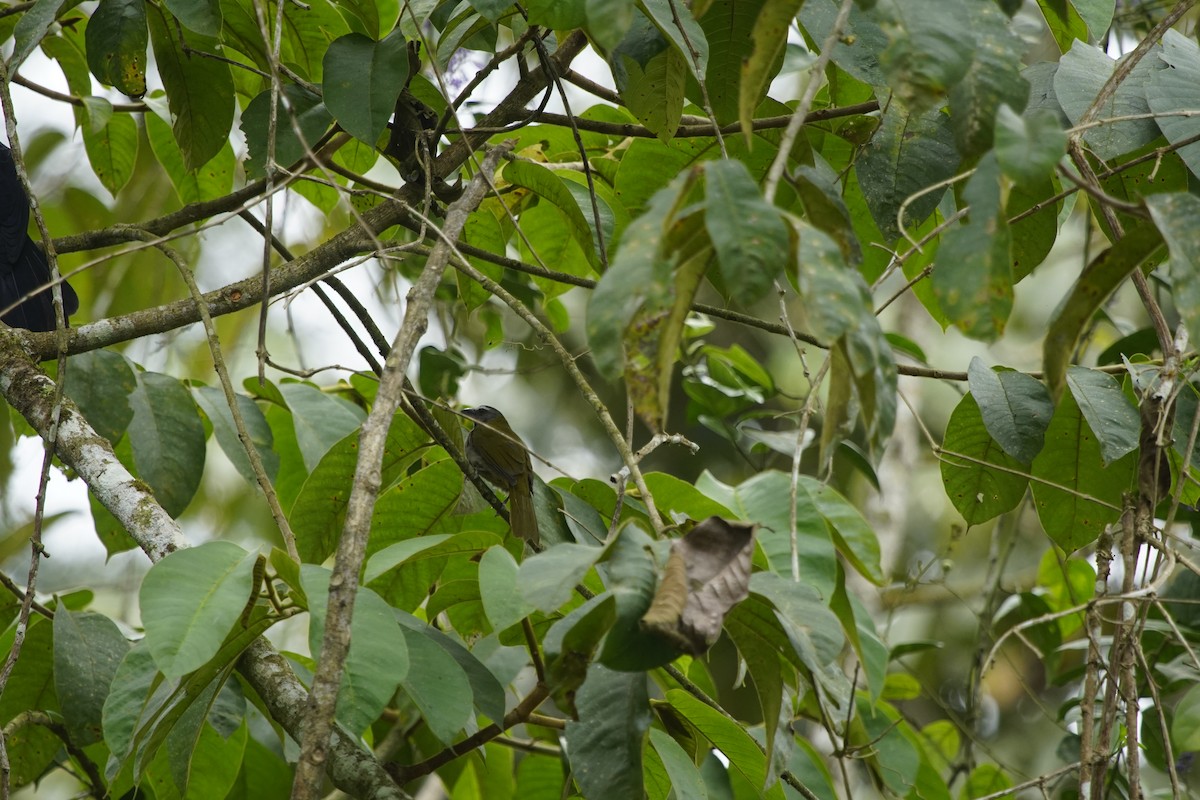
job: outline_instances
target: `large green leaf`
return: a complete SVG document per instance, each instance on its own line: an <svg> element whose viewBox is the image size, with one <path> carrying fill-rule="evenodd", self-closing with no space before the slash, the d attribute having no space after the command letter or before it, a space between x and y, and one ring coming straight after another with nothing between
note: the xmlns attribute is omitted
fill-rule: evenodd
<svg viewBox="0 0 1200 800"><path fill-rule="evenodd" d="M73 741L81 745L87 745L102 739L102 715L104 706L119 665L130 648L130 644L111 619L95 612L76 612L61 607L56 610L53 623L54 641L54 661L53 678L65 721Z"/></svg>
<svg viewBox="0 0 1200 800"><path fill-rule="evenodd" d="M227 142L213 159L198 169L188 170L183 155L168 124L155 113L143 115L147 137L155 156L169 176L181 202L185 204L205 200L212 200L225 195L231 191L237 163L232 146Z"/></svg>
<svg viewBox="0 0 1200 800"><path fill-rule="evenodd" d="M129 396L137 389L137 378L128 360L120 354L110 350L95 350L73 356L71 362L71 376L65 387L65 392L78 406L97 433L114 443L121 438L134 415Z"/></svg>
<svg viewBox="0 0 1200 800"><path fill-rule="evenodd" d="M646 674L642 672L613 672L598 663L588 669L588 677L575 697L580 721L567 723L565 735L573 775L586 800L640 800L644 797L642 781L643 741L651 720Z"/></svg>
<svg viewBox="0 0 1200 800"><path fill-rule="evenodd" d="M1141 424L1138 411L1122 390L1119 381L1111 375L1091 369L1073 366L1068 369L1067 384L1089 427L1100 442L1102 458L1105 466L1138 448Z"/></svg>
<svg viewBox="0 0 1200 800"><path fill-rule="evenodd" d="M948 421L942 446L941 475L946 492L953 505L970 525L978 524L1011 510L1020 502L1028 482L1026 465L1009 455L989 434L975 397L969 393L961 400Z"/></svg>
<svg viewBox="0 0 1200 800"><path fill-rule="evenodd" d="M198 404L213 425L214 433L222 450L247 482L256 484L256 478L234 422L223 391L214 387L201 386L195 388L195 396ZM235 394L235 400L253 446L257 452L267 477L274 481L279 469L279 457L272 448L273 434L258 404L244 395Z"/></svg>
<svg viewBox="0 0 1200 800"><path fill-rule="evenodd" d="M506 164L502 174L503 178L516 186L528 189L550 203L562 213L568 223L568 228L593 266L599 266L598 243L594 241L592 227L588 218L592 215L590 205L581 207L564 181L544 166L528 161L515 161ZM561 217L558 222L561 228Z"/></svg>
<svg viewBox="0 0 1200 800"><path fill-rule="evenodd" d="M88 64L92 73L101 83L112 86L129 96L140 97L146 93L146 76L148 33L145 0L101 0L89 20L85 36Z"/></svg>
<svg viewBox="0 0 1200 800"><path fill-rule="evenodd" d="M1054 542L1069 553L1094 541L1107 525L1119 517L1123 494L1130 489L1136 468L1136 454L1130 454L1105 467L1099 441L1090 428L1071 392L1063 392L1046 434L1046 445L1032 464L1032 490L1038 515L1046 532Z"/></svg>
<svg viewBox="0 0 1200 800"><path fill-rule="evenodd" d="M933 286L941 308L956 326L967 335L987 341L994 341L1003 331L1013 304L1011 238L1002 201L999 167L993 152L982 158L963 190L963 202L970 207L966 221L952 227L943 235L933 276Z"/></svg>
<svg viewBox="0 0 1200 800"><path fill-rule="evenodd" d="M323 60L323 97L326 106L345 130L363 142L373 145L384 131L400 94L409 76L409 62L405 37L397 29L378 42L360 33L349 33L330 43Z"/></svg>
<svg viewBox="0 0 1200 800"><path fill-rule="evenodd" d="M704 29L697 23L690 7L677 5L669 0L638 0L638 4L660 31L684 57L692 75L698 78L703 78L708 68L709 60L709 47Z"/></svg>
<svg viewBox="0 0 1200 800"><path fill-rule="evenodd" d="M171 13L188 29L204 35L214 37L218 36L221 30L221 13L219 0L164 0L164 4Z"/></svg>
<svg viewBox="0 0 1200 800"><path fill-rule="evenodd" d="M767 772L766 759L762 751L748 733L736 722L681 689L671 689L666 694L666 699L672 709L685 719L714 747L728 759L730 767L740 773L755 791L762 791L766 784ZM777 785L765 794L769 798L782 797L782 792Z"/></svg>
<svg viewBox="0 0 1200 800"><path fill-rule="evenodd" d="M481 598L489 621L496 630L502 630L515 624L533 612L534 608L524 600L519 588L518 575L518 564L509 552L501 546L494 546L483 554L479 564L479 586Z"/></svg>
<svg viewBox="0 0 1200 800"><path fill-rule="evenodd" d="M187 507L199 486L205 459L205 434L195 404L185 386L174 378L160 373L142 372L137 375L138 386L128 397L134 413L128 428L128 434L139 476L151 487L157 499L170 516L178 516Z"/></svg>
<svg viewBox="0 0 1200 800"><path fill-rule="evenodd" d="M1156 225L1167 245L1170 255L1170 271L1173 281L1172 299L1187 328L1192 342L1200 342L1200 240L1195 223L1200 209L1200 199L1184 193L1151 196L1146 199L1146 204Z"/></svg>
<svg viewBox="0 0 1200 800"><path fill-rule="evenodd" d="M669 142L676 132L683 108L686 77L689 71L688 62L681 51L669 45L666 39L648 18L638 14L621 41L609 55L614 81L629 111L664 143Z"/></svg>
<svg viewBox="0 0 1200 800"><path fill-rule="evenodd" d="M284 85L276 113L275 162L286 167L301 159L333 123L333 116L321 99L301 86L288 83ZM250 101L242 115L242 129L245 134L250 155L247 164L248 173L255 177L265 175L269 124L270 90L264 90Z"/></svg>
<svg viewBox="0 0 1200 800"><path fill-rule="evenodd" d="M228 541L212 541L199 546L176 551L153 566L143 580L139 595L142 620L149 648L159 669L169 678L176 678L196 669L210 660L242 616L254 590L253 573L257 556Z"/></svg>
<svg viewBox="0 0 1200 800"><path fill-rule="evenodd" d="M296 429L296 435L307 469L312 471L331 448L358 428L365 418L365 413L360 408L328 394L309 384L286 382L277 387L291 412ZM416 436L414 423L405 424L394 421L389 436L395 436L397 427L401 428L406 439Z"/></svg>
<svg viewBox="0 0 1200 800"><path fill-rule="evenodd" d="M706 163L705 223L715 251L723 282L730 297L743 305L751 304L766 295L788 261L789 241L787 229L776 208L766 201L743 163L732 160L718 160Z"/></svg>
<svg viewBox="0 0 1200 800"><path fill-rule="evenodd" d="M937 109L915 114L899 103L890 103L885 112L878 129L863 149L856 165L857 178L872 217L887 241L892 242L901 234L897 216L903 204L921 190L952 177L957 170L960 158L954 146L954 137L948 117ZM903 223L907 228L927 219L940 202L944 189L939 188L922 195L906 205Z"/></svg>
<svg viewBox="0 0 1200 800"><path fill-rule="evenodd" d="M420 711L431 732L444 744L451 744L472 717L473 697L471 683L467 675L456 659L441 645L422 630L401 626L403 641L407 649L408 669L399 676L401 687Z"/></svg>
<svg viewBox="0 0 1200 800"><path fill-rule="evenodd" d="M1042 448L1046 428L1053 414L1053 403L1044 385L1027 374L1010 370L992 371L976 356L970 363L968 372L971 395L977 404L988 433L1008 455L1024 464L1028 465Z"/></svg>
<svg viewBox="0 0 1200 800"><path fill-rule="evenodd" d="M1158 58L1142 58L1127 78L1119 84L1115 92L1100 110L1099 119L1135 117L1093 127L1084 133L1084 140L1100 159L1107 160L1136 149L1154 140L1160 134L1145 96L1145 85L1154 79L1153 73L1166 67ZM1097 47L1078 40L1062 57L1053 81L1056 97L1072 123L1078 123L1085 111L1091 106L1115 67L1116 63Z"/></svg>
<svg viewBox="0 0 1200 800"><path fill-rule="evenodd" d="M918 112L927 110L939 103L951 89L963 80L975 54L975 28L977 15L985 14L983 8L972 9L957 3L946 4L936 0L905 0L883 5L877 11L883 28L889 39L887 47L879 54L879 61L889 85L904 104Z"/></svg>
<svg viewBox="0 0 1200 800"><path fill-rule="evenodd" d="M552 546L544 551L525 560L519 569L519 586L525 602L540 610L548 612L556 610L569 599L574 589L604 552L601 548L578 544L566 543Z"/></svg>
<svg viewBox="0 0 1200 800"><path fill-rule="evenodd" d="M959 152L968 161L975 159L991 148L999 107L1006 105L1023 110L1029 96L1029 85L1021 75L1022 59L1027 46L1012 29L1008 20L996 5L990 3L972 7L967 13L968 31L955 31L942 13L942 9L966 7L955 4L948 6L938 0L930 0L929 10L937 8L938 12L930 14L930 19L950 35L968 37L972 51L972 60L962 79L952 83L949 94L950 115ZM1054 147L1052 138L1047 146Z"/></svg>
<svg viewBox="0 0 1200 800"><path fill-rule="evenodd" d="M195 169L209 161L227 143L234 112L234 87L229 65L224 60L202 57L198 53L217 55L220 47L216 39L185 31L172 24L161 9L149 5L148 22L155 60L166 91L173 119L173 130L189 169Z"/></svg>
<svg viewBox="0 0 1200 800"><path fill-rule="evenodd" d="M653 540L636 523L626 523L611 549L611 557L604 565L605 585L612 590L616 605L616 619L604 643L599 659L606 667L615 670L641 672L670 662L680 654L675 644L647 627L642 620L654 597L659 578L654 559L649 555Z"/></svg>
<svg viewBox="0 0 1200 800"><path fill-rule="evenodd" d="M1195 42L1172 28L1164 33L1158 57L1169 67L1152 73L1145 88L1147 103L1156 116L1155 122L1172 145L1179 145L1182 141L1195 138L1200 132L1200 119L1188 112L1194 108L1194 88L1200 81L1200 50ZM1200 176L1200 142L1195 142L1176 150L1193 174Z"/></svg>
<svg viewBox="0 0 1200 800"><path fill-rule="evenodd" d="M351 639L350 650L346 660L337 702L337 719L357 736L361 734L382 712L400 684L417 664L407 644L407 638L396 623L392 609L383 599L366 587L358 587L351 624ZM301 579L309 605L310 618L308 642L310 650L319 661L327 611L329 570L309 564L301 565ZM452 663L450 656L437 648Z"/></svg>
<svg viewBox="0 0 1200 800"><path fill-rule="evenodd" d="M1052 318L1043 345L1044 379L1053 397L1058 397L1065 386L1067 370L1078 341L1095 313L1112 293L1133 271L1152 258L1161 249L1163 236L1151 225L1140 225L1099 255L1084 269L1070 293L1060 304ZM1182 196L1168 195L1149 203L1153 216L1156 208L1171 208L1181 201L1184 208L1188 205ZM1188 287L1183 287L1183 299L1186 304ZM1190 226L1184 235L1192 236ZM1196 299L1200 305L1200 293Z"/></svg>
<svg viewBox="0 0 1200 800"><path fill-rule="evenodd" d="M631 223L626 230L615 258L592 294L588 304L587 325L588 339L597 368L605 375L615 376L623 362L623 340L630 322L639 310L663 308L669 305L672 291L672 254L665 250L668 228L695 179L695 174L687 172L678 176L665 188L655 194L647 211Z"/></svg>

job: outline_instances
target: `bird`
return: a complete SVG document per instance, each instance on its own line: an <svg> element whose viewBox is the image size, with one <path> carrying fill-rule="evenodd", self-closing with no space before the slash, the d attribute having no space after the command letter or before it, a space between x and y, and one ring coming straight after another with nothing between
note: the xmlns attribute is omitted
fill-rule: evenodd
<svg viewBox="0 0 1200 800"><path fill-rule="evenodd" d="M0 310L9 309L0 316L0 321L9 326L34 331L52 331L57 327L50 285L52 278L47 259L41 248L28 236L28 224L31 211L29 199L19 179L9 146L0 143ZM75 313L79 306L78 296L69 283L61 281L61 289L64 317Z"/></svg>
<svg viewBox="0 0 1200 800"><path fill-rule="evenodd" d="M514 432L502 413L488 404L463 410L462 414L476 423L466 437L466 452L469 463L485 479L508 493L510 524L513 533L535 545L539 543L540 536L533 501L533 474L530 456L523 442Z"/></svg>

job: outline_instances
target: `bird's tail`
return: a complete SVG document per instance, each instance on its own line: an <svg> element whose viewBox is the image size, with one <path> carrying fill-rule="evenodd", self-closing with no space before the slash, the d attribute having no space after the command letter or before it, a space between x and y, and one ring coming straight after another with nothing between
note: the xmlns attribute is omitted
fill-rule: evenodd
<svg viewBox="0 0 1200 800"><path fill-rule="evenodd" d="M532 487L529 476L522 476L516 483L510 494L510 525L514 534L536 545L540 542L540 535L533 500Z"/></svg>

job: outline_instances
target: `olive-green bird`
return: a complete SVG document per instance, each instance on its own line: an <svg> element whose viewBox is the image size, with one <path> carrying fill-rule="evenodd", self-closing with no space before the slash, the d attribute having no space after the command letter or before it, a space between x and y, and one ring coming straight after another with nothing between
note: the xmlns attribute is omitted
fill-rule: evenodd
<svg viewBox="0 0 1200 800"><path fill-rule="evenodd" d="M469 461L479 474L491 483L508 492L510 525L514 534L536 545L540 537L533 501L533 473L529 454L523 443L500 412L491 406L484 405L464 410L462 414L476 422L466 439L466 453Z"/></svg>

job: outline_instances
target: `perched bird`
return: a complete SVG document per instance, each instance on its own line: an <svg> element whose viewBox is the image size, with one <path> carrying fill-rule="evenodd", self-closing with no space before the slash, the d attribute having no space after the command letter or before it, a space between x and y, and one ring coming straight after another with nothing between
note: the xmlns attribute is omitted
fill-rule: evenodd
<svg viewBox="0 0 1200 800"><path fill-rule="evenodd" d="M514 534L535 544L539 543L539 531L533 503L532 465L528 451L500 412L491 406L484 405L462 411L464 415L476 422L466 439L466 453L470 463L482 477L508 493L511 530Z"/></svg>
<svg viewBox="0 0 1200 800"><path fill-rule="evenodd" d="M10 149L0 142L0 310L15 306L0 316L0 321L10 326L37 331L53 331L56 326L52 292L48 285L51 280L49 265L43 252L28 235L30 203L18 176ZM77 295L69 283L62 281L61 286L64 315L68 316L78 311L79 301Z"/></svg>

